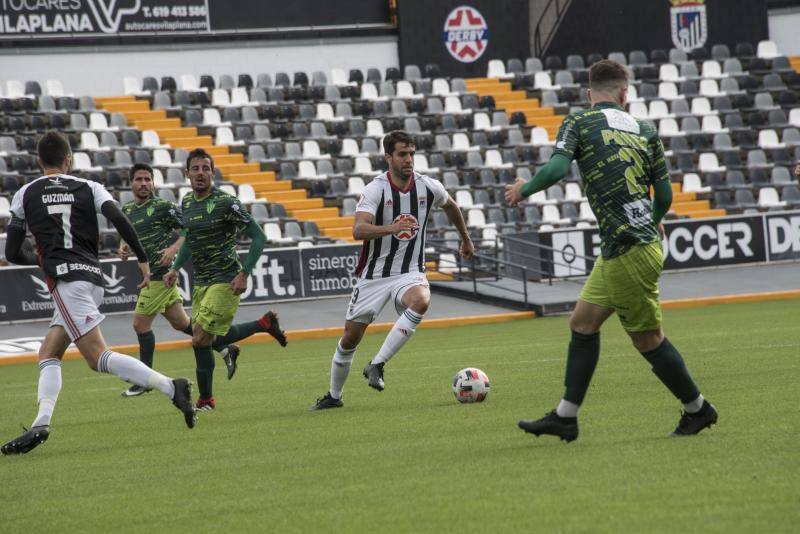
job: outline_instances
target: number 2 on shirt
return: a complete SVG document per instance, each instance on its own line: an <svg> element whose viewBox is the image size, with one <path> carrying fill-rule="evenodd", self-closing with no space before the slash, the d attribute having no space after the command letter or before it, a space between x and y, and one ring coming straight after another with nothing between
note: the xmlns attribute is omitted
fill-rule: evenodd
<svg viewBox="0 0 800 534"><path fill-rule="evenodd" d="M639 153L634 149L627 147L623 147L618 152L620 159L625 162L633 164L625 169L624 175L626 179L628 190L630 194L646 194L647 188L642 184L638 180L644 176L643 161Z"/></svg>

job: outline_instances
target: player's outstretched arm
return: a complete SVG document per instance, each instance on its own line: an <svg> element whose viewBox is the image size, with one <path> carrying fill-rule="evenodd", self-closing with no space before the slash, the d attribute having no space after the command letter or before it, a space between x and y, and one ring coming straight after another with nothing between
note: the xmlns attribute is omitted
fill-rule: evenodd
<svg viewBox="0 0 800 534"><path fill-rule="evenodd" d="M21 265L37 265L38 263L36 255L24 249L23 246L26 234L26 228L24 219L12 216L7 228L7 239L5 249L5 257L9 262Z"/></svg>
<svg viewBox="0 0 800 534"><path fill-rule="evenodd" d="M149 287L150 275L148 260L146 253L131 223L113 200L108 200L101 205L101 212L119 233L123 241L127 243L129 247L137 257L138 265L142 275L142 282L136 286L139 288Z"/></svg>
<svg viewBox="0 0 800 534"><path fill-rule="evenodd" d="M180 248L167 273L161 278L167 287L171 287L177 281L178 271L183 264L191 257L191 252L188 243L185 239Z"/></svg>
<svg viewBox="0 0 800 534"><path fill-rule="evenodd" d="M170 266L173 262L177 254L183 245L185 239L185 235L180 235L178 239L170 246L166 248L159 251L161 255L160 265L165 266Z"/></svg>
<svg viewBox="0 0 800 534"><path fill-rule="evenodd" d="M517 178L515 182L506 186L505 195L507 203L511 206L515 206L523 199L539 191L544 190L553 185L566 176L569 170L571 160L562 154L556 154L551 157L549 162L541 168L531 180L526 182L523 178Z"/></svg>
<svg viewBox="0 0 800 534"><path fill-rule="evenodd" d="M661 222L663 218L669 210L671 206L673 196L671 184L669 180L660 180L653 185L653 221L656 225L661 238L664 239L664 230Z"/></svg>
<svg viewBox="0 0 800 534"><path fill-rule="evenodd" d="M403 231L409 231L418 229L418 224L410 219L402 218L396 223L385 225L373 225L374 217L371 213L362 211L357 211L355 215L355 219L353 227L353 239L367 241L368 240L381 238L387 235L394 234Z"/></svg>
<svg viewBox="0 0 800 534"><path fill-rule="evenodd" d="M258 261L267 241L266 235L260 225L255 220L251 220L244 229L244 233L251 241L249 249L243 265L244 270L248 275L255 266Z"/></svg>
<svg viewBox="0 0 800 534"><path fill-rule="evenodd" d="M474 246L466 226L461 210L454 200L448 194L448 199L442 207L449 220L455 227L461 238L461 243L460 252L461 256L467 259L471 258L474 253Z"/></svg>
<svg viewBox="0 0 800 534"><path fill-rule="evenodd" d="M122 239L134 253L140 263L147 263L148 260L144 249L131 223L112 199L102 204L101 208L101 212L115 228L120 235Z"/></svg>

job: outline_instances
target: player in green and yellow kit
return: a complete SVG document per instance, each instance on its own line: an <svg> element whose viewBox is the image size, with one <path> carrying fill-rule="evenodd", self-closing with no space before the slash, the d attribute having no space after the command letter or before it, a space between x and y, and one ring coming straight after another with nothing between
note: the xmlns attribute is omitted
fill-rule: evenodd
<svg viewBox="0 0 800 534"><path fill-rule="evenodd" d="M274 312L269 311L256 321L232 324L239 302L240 295L246 289L248 277L259 258L267 237L238 199L213 186L214 164L212 157L202 149L195 149L187 156L186 173L191 183L193 192L182 199L182 212L185 240L170 268L163 278L167 287L172 287L177 279L177 270L190 256L193 260L194 284L192 299L193 346L197 365L196 371L200 393L196 408L201 411L213 410L216 404L212 392L214 361L212 349L248 337L257 332L268 332L284 347L287 341ZM252 240L243 266L239 261L236 249L236 238L241 231Z"/></svg>
<svg viewBox="0 0 800 534"><path fill-rule="evenodd" d="M603 59L591 66L589 96L592 108L566 116L560 128L551 160L528 182L520 178L506 189L506 199L513 207L523 198L549 187L565 176L573 159L578 163L588 201L599 223L602 250L585 284L570 320L572 336L569 346L565 381L566 391L558 407L542 419L519 421L519 428L536 435L551 434L570 442L578 437L577 413L586 393L599 357L600 327L615 311L634 345L651 365L654 373L684 406L684 412L672 435L693 435L717 422L717 411L701 394L690 375L680 354L663 334L658 282L663 265L661 240L664 232L661 221L672 203L672 191L661 142L652 123L635 119L625 111L628 83L627 72L621 64ZM652 186L654 193L652 203L649 192Z"/></svg>
<svg viewBox="0 0 800 534"><path fill-rule="evenodd" d="M152 279L150 285L140 290L134 312L133 327L138 337L140 360L152 369L155 346L155 337L152 331L152 322L158 314L162 314L174 329L192 335L191 323L182 303L182 299L177 286L167 287L161 279L174 259L184 240L182 236L173 242L174 232L182 229L181 217L175 205L169 201L154 196L153 171L148 164L139 163L130 168L129 175L134 200L124 205L121 209L131 222L145 249L149 262ZM232 378L239 349L235 344L221 347L221 353L228 369L228 377ZM138 396L149 390L134 384L121 394L126 397ZM118 252L123 261L131 254L127 244L123 242Z"/></svg>

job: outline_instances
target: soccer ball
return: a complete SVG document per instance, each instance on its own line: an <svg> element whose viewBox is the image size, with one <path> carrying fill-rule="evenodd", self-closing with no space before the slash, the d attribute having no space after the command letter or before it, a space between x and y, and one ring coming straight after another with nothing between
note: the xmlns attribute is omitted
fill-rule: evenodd
<svg viewBox="0 0 800 534"><path fill-rule="evenodd" d="M454 377L452 386L453 392L457 400L461 403L472 403L484 401L488 395L490 387L490 382L488 377L482 370L475 368L465 368L458 372Z"/></svg>

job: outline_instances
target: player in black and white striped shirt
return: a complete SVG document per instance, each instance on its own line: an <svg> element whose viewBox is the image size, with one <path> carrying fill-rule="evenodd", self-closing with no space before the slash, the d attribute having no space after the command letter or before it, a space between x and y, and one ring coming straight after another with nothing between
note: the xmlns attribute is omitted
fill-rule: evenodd
<svg viewBox="0 0 800 534"><path fill-rule="evenodd" d="M363 373L370 386L379 391L384 389L383 373L386 362L396 354L413 334L430 304L430 289L424 270L425 232L430 211L434 207L441 207L461 236L460 254L469 259L475 251L459 208L438 180L413 172L414 139L406 132L396 131L386 135L383 141L385 156L389 170L373 179L366 187L356 209L353 238L364 241L356 274L359 278L347 309L344 335L340 339L333 357L329 391L312 406L312 410L341 407L343 389L356 349L368 326L390 300L400 315L377 354L365 367Z"/></svg>
<svg viewBox="0 0 800 534"><path fill-rule="evenodd" d="M45 273L48 287L56 307L49 329L39 350L38 414L29 430L0 447L2 454L25 454L49 438L51 419L62 384L61 360L70 342L74 342L91 369L115 375L124 380L145 387L157 389L169 397L182 413L189 429L195 425L195 415L191 399L191 383L185 378L172 379L151 369L136 359L113 351L107 347L99 327L105 317L99 310L104 291L104 282L98 256L98 232L97 213L102 213L114 226L136 255L143 278L140 288L149 285L150 272L145 252L131 224L102 185L68 175L73 158L68 141L59 133L51 131L43 135L37 146L38 161L44 175L27 184L14 195L11 205L12 218L8 227L5 256L13 263L34 265L38 263ZM38 257L26 253L21 247L28 227L36 240Z"/></svg>

